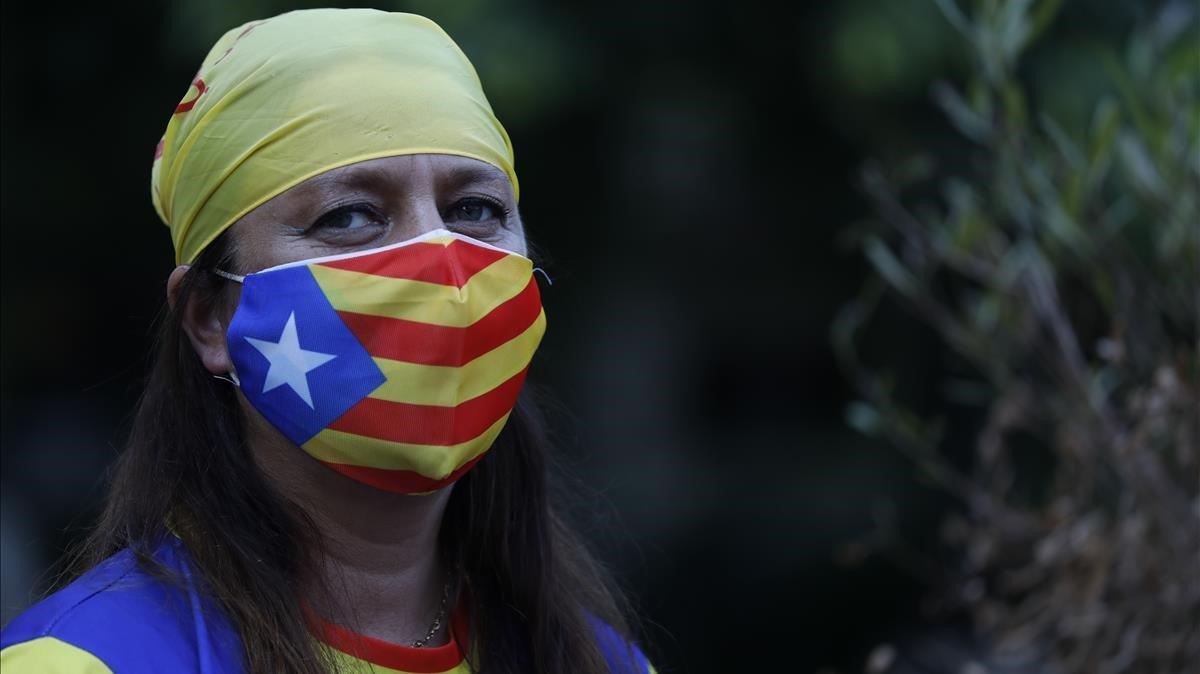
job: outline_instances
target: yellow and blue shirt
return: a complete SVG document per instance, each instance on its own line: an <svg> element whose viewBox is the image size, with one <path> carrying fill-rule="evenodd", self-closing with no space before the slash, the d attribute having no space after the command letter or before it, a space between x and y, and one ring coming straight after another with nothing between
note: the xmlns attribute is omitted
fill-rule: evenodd
<svg viewBox="0 0 1200 674"><path fill-rule="evenodd" d="M41 674L225 674L243 671L241 644L234 628L217 605L197 590L184 544L173 537L156 549L154 557L183 582L175 583L157 578L140 567L129 549L116 554L18 616L0 632L0 666L6 674L36 673ZM313 630L322 648L328 649L343 672L373 672L377 674L468 674L471 670L464 658L467 631L465 613L458 609L451 619L451 638L446 645L429 648L413 648L357 634L341 626L314 619ZM653 671L640 651L603 623L593 621L597 641L614 674L645 674Z"/></svg>

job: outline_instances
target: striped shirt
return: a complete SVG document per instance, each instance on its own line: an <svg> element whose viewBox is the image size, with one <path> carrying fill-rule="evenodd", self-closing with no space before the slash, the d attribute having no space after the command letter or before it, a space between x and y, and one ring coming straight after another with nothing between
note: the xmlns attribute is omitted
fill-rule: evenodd
<svg viewBox="0 0 1200 674"><path fill-rule="evenodd" d="M29 672L60 674L158 674L165 673L227 674L244 671L241 644L233 625L213 601L195 588L192 566L183 543L173 537L156 549L154 558L184 582L177 583L155 578L140 567L131 551L122 550L21 614L0 632L0 666L6 674ZM384 674L468 674L472 671L464 656L467 632L465 612L459 608L452 616L449 643L438 647L413 648L357 634L341 626L317 620L313 632L320 648L339 664L339 671ZM593 621L597 642L614 674L653 674L653 669L639 650L602 622Z"/></svg>

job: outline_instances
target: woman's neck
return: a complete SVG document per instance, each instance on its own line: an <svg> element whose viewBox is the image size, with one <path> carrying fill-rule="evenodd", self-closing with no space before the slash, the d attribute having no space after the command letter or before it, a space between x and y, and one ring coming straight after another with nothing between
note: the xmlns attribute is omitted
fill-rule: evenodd
<svg viewBox="0 0 1200 674"><path fill-rule="evenodd" d="M303 581L302 595L318 616L362 634L403 645L426 636L441 604L447 577L438 554L438 532L453 485L426 495L392 494L361 484L331 470L287 442L267 435L265 441L252 443L257 461L277 490L307 513L317 525L321 545L315 550L311 577ZM426 643L431 646L447 643L447 620L442 620L442 628Z"/></svg>

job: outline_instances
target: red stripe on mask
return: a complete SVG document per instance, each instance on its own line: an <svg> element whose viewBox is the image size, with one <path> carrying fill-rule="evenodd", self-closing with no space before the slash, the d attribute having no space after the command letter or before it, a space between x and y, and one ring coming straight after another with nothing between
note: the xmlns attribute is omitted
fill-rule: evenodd
<svg viewBox="0 0 1200 674"><path fill-rule="evenodd" d="M541 312L540 293L533 278L520 293L501 304L469 327L448 327L401 319L375 316L345 311L337 312L344 323L372 356L416 364L459 367L491 351L523 333L536 321Z"/></svg>
<svg viewBox="0 0 1200 674"><path fill-rule="evenodd" d="M321 462L331 469L358 481L382 490L398 493L420 493L434 491L453 483L487 455L484 452L440 480L429 478L414 471L404 470L392 470L325 462Z"/></svg>
<svg viewBox="0 0 1200 674"><path fill-rule="evenodd" d="M478 437L513 408L527 372L527 367L490 391L452 407L403 403L370 398L365 398L327 427L334 430L398 443L441 446L456 445Z"/></svg>
<svg viewBox="0 0 1200 674"><path fill-rule="evenodd" d="M412 244L396 250L391 255L366 255L331 261L321 262L320 266L392 278L421 281L461 288L477 273L509 254L456 239L447 245L423 242ZM447 256L455 263L446 264Z"/></svg>

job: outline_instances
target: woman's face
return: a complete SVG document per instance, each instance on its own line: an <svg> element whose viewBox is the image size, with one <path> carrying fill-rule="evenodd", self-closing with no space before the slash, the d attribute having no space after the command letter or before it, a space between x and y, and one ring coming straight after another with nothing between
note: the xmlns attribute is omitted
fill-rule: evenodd
<svg viewBox="0 0 1200 674"><path fill-rule="evenodd" d="M285 263L395 244L442 227L526 256L527 245L511 183L504 172L488 163L464 157L440 154L419 154L381 158L333 169L301 183L251 211L230 228L233 261L228 272L247 274ZM233 369L224 336L237 304L238 284L226 284L225 299L215 304L190 301L183 309L183 328L208 371L215 375L225 375ZM174 299L188 267L180 266L168 281L168 298Z"/></svg>
<svg viewBox="0 0 1200 674"><path fill-rule="evenodd" d="M250 212L231 227L236 273L245 274L288 262L379 247L397 243L442 227L520 254L526 255L526 242L511 183L504 171L482 161L458 156L439 154L419 154L381 158L333 169L299 184Z"/></svg>

